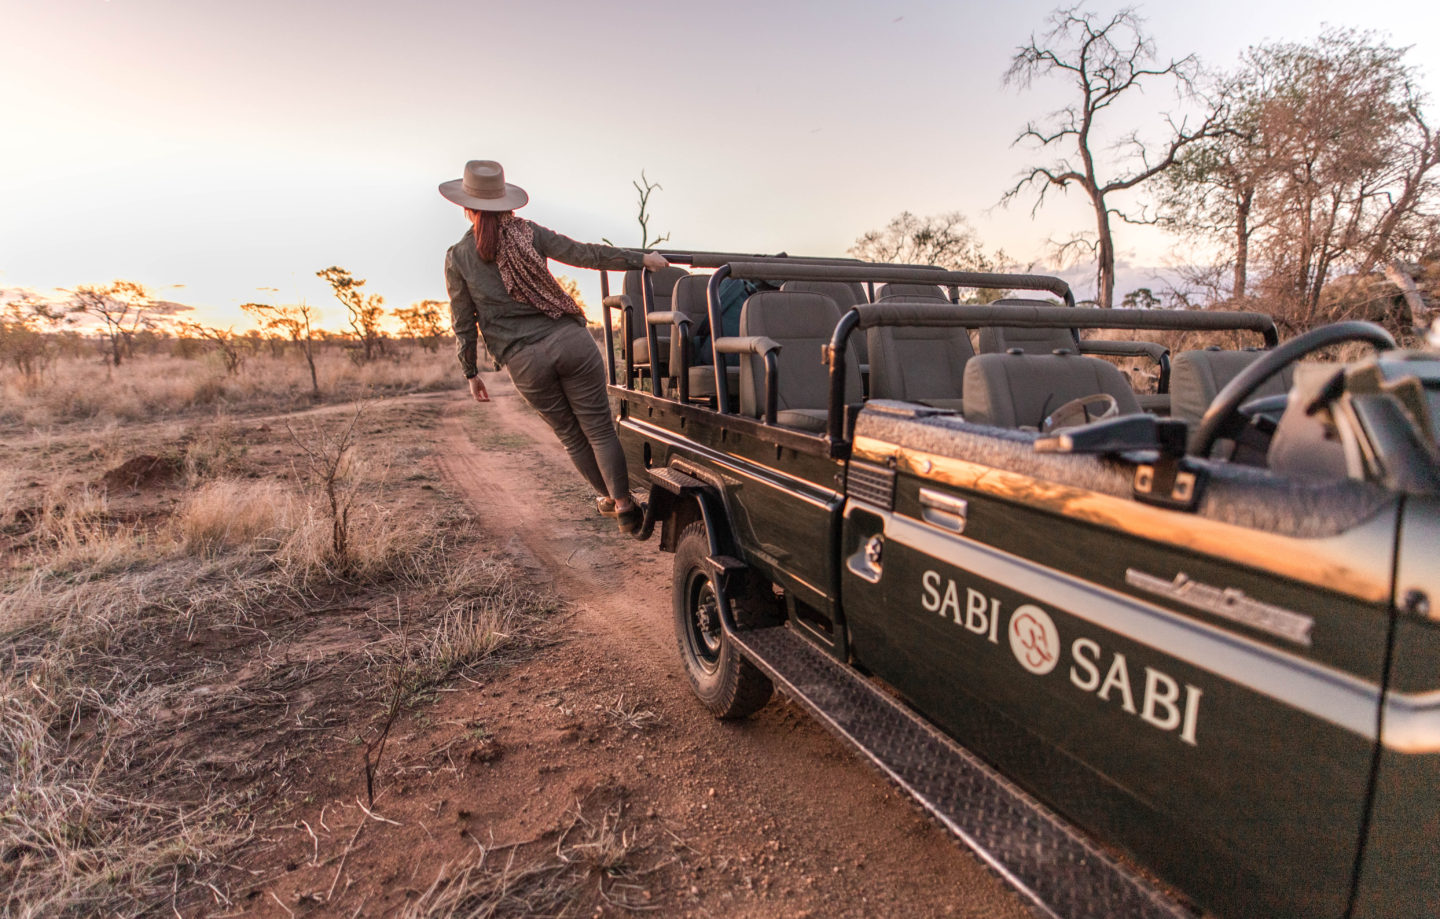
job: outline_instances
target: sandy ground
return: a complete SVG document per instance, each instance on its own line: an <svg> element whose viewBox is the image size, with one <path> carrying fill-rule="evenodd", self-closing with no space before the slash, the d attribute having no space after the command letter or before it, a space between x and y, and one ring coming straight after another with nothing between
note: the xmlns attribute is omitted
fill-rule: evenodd
<svg viewBox="0 0 1440 919"><path fill-rule="evenodd" d="M410 397L428 420L404 436L439 438L432 478L443 497L468 503L480 517L481 543L456 549L510 557L538 589L555 591L571 608L539 648L443 689L433 703L406 711L394 725L372 808L367 805L363 777L332 749L299 757L287 779L286 807L236 860L230 882L241 895L233 907L199 907L196 914L276 916L466 915L826 917L835 916L1029 916L1028 910L980 863L854 754L781 697L741 724L716 722L690 695L674 645L670 600L671 555L616 534L613 521L597 516L586 489L551 433L498 374L491 382L492 403L481 407L457 393Z"/></svg>

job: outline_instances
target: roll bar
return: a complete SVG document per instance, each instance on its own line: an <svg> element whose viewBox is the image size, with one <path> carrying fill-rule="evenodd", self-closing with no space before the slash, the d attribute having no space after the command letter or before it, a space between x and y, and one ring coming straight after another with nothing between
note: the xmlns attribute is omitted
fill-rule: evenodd
<svg viewBox="0 0 1440 919"><path fill-rule="evenodd" d="M711 337L717 410L728 412L728 382L720 352L715 346L721 326L719 286L727 278L758 280L781 280L866 282L915 282L967 288L1046 291L1063 298L1067 306L1053 309L1074 310L1074 296L1064 279L1049 276L951 271L928 266L864 263L851 260L786 258L776 258L731 260L717 267L707 286L707 309L712 332ZM951 304L930 304L941 310L951 310L959 308ZM889 304L865 305L872 308Z"/></svg>
<svg viewBox="0 0 1440 919"><path fill-rule="evenodd" d="M902 324L914 326L974 328L996 326L1035 328L1093 328L1170 330L1251 331L1261 334L1267 347L1278 345L1278 332L1270 316L1256 312L1206 311L1156 311L1010 305L1006 306L955 305L918 301L898 301L891 303L857 305L842 316L823 355L830 371L827 435L833 455L843 439L846 346L852 331L885 325Z"/></svg>
<svg viewBox="0 0 1440 919"><path fill-rule="evenodd" d="M664 248L656 250L674 264L714 269L707 297L712 329L718 328L717 284L727 276L741 279L864 282L872 293L875 282L931 283L951 288L1010 289L1048 292L1063 299L1067 306L1074 306L1074 298L1066 281L1052 276L950 271L936 267L886 263L869 263L851 258L757 255ZM633 363L633 305L622 297L610 297L607 273L601 272L602 300L610 382L615 383L613 330L610 312L617 309L622 312L622 332L627 363L627 387L635 379L628 369ZM648 317L654 306L653 281L647 268L642 270L641 324L651 349L650 371L652 390L659 392L657 332ZM729 392L717 354L716 362L718 382L717 403L723 412Z"/></svg>

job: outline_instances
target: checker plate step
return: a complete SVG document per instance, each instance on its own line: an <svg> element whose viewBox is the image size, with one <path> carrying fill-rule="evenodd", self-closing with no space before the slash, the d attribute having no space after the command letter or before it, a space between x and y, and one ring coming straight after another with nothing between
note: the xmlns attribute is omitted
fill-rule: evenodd
<svg viewBox="0 0 1440 919"><path fill-rule="evenodd" d="M993 870L1033 903L1040 914L1065 919L1118 919L1122 917L1193 919L1197 914L1170 899L1081 836L1071 825L974 756L789 628L782 626L731 633L730 638L785 692L806 707L836 733L854 745L972 849Z"/></svg>

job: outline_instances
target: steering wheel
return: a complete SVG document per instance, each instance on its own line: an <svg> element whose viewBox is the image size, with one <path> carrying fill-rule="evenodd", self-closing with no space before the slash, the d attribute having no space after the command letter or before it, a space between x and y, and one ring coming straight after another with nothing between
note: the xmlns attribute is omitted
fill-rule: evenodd
<svg viewBox="0 0 1440 919"><path fill-rule="evenodd" d="M1207 458L1216 441L1223 437L1234 438L1244 423L1244 417L1239 411L1240 406L1264 383L1288 366L1316 351L1345 341L1363 341L1380 350L1396 348L1396 342L1387 330L1371 322L1351 320L1328 325L1308 331L1267 352L1243 370L1221 389L1207 409L1190 439L1189 454Z"/></svg>

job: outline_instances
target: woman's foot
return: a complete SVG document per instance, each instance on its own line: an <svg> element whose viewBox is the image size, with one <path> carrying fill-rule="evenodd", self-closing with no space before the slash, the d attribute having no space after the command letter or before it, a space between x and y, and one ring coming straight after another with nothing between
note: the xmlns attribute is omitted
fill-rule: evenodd
<svg viewBox="0 0 1440 919"><path fill-rule="evenodd" d="M639 531L642 524L644 515L642 506L631 500L616 501L616 513L617 525L621 533L628 535L632 535Z"/></svg>
<svg viewBox="0 0 1440 919"><path fill-rule="evenodd" d="M614 499L604 495L596 497L597 510L602 516L613 517L617 515L616 503Z"/></svg>

